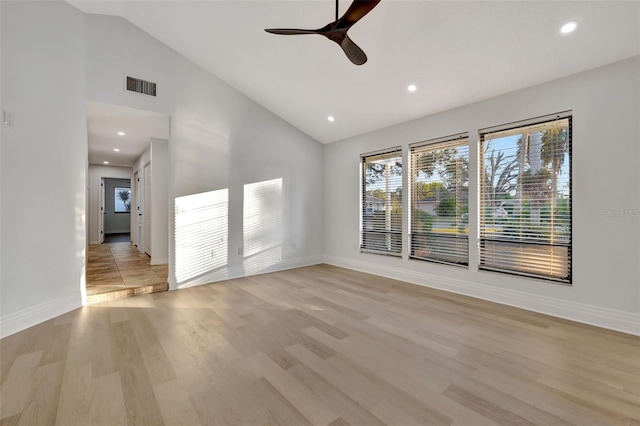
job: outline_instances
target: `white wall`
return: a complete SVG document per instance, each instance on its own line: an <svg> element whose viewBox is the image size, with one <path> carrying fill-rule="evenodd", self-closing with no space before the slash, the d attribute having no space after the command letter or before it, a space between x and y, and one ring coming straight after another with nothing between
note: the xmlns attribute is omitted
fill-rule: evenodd
<svg viewBox="0 0 640 426"><path fill-rule="evenodd" d="M2 28L2 7L0 7L0 112L4 111L4 101L2 95L2 54L2 46L3 40L1 28ZM2 206L3 204L1 179L0 182L0 267L2 263L2 243L1 245L2 237ZM2 125L0 122L0 176L1 174L2 154L3 134ZM1 297L2 281L2 275L0 272L0 295ZM0 338L3 336L2 332L0 328ZM2 314L0 310L0 320Z"/></svg>
<svg viewBox="0 0 640 426"><path fill-rule="evenodd" d="M169 194L169 212L173 212L173 200L177 197L225 188L229 188L229 229L228 262L224 267L186 283L181 283L181 287L252 273L316 263L322 260L323 238L323 193L322 188L323 146L194 64L121 18L87 14L87 92L90 99L171 115ZM259 271L245 269L247 261L237 250L243 243L243 185L282 177L284 198L280 259L263 266ZM157 99L124 92L122 83L124 72L159 83ZM174 249L170 244L170 288L176 289ZM173 214L169 214L169 242L173 240Z"/></svg>
<svg viewBox="0 0 640 426"><path fill-rule="evenodd" d="M85 63L84 14L64 2L21 2L1 1L2 19L2 108L15 113L15 126L2 126L1 180L2 252L0 299L0 335L5 336L80 306L84 287L85 245L85 203L87 156L87 140L85 90Z"/></svg>
<svg viewBox="0 0 640 426"><path fill-rule="evenodd" d="M168 220L169 212L169 185L170 165L169 140L152 138L150 150L151 158L151 188L152 192L151 201L151 209L153 213L151 225L151 252L152 254L150 263L153 265L162 264L167 264L169 255L169 224Z"/></svg>
<svg viewBox="0 0 640 426"><path fill-rule="evenodd" d="M628 60L516 92L342 141L325 146L325 250L327 262L334 264L501 302L580 321L640 334L640 217L608 217L606 210L629 210L637 212L640 207L640 57ZM476 167L478 129L553 113L573 109L573 283L571 287L495 273L477 271L478 222L475 216L470 216L470 269L361 253L356 248L359 241L359 154L399 145L405 148L411 143L468 131L471 145L470 164ZM477 191L470 191L470 205L477 205ZM477 187L477 176L471 169L470 187Z"/></svg>
<svg viewBox="0 0 640 426"><path fill-rule="evenodd" d="M101 165L89 165L88 169L89 187L89 200L88 204L89 208L87 225L89 232L89 244L99 244L100 240L99 235L99 227L100 201L101 193L100 186L102 178L108 178L133 179L132 168L128 167L120 167Z"/></svg>
<svg viewBox="0 0 640 426"><path fill-rule="evenodd" d="M151 148L150 143L149 145L141 155L134 161L133 170L134 174L136 171L143 174L144 166L148 163L150 163L151 159Z"/></svg>

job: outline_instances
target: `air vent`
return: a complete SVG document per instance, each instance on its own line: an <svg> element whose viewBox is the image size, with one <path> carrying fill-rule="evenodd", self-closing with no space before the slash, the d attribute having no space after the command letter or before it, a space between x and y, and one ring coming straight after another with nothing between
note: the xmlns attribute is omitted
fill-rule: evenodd
<svg viewBox="0 0 640 426"><path fill-rule="evenodd" d="M128 76L126 76L126 90L150 96L157 96L156 92L157 90L157 84L153 82L147 81L140 79Z"/></svg>

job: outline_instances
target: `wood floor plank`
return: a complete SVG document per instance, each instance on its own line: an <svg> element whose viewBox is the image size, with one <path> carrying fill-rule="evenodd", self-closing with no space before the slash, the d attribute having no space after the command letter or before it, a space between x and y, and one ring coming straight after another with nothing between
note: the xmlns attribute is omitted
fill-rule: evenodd
<svg viewBox="0 0 640 426"><path fill-rule="evenodd" d="M170 382L166 382L154 387L154 392L164 420L166 425L173 425L196 426L201 424L195 409L190 400L192 394L197 393L197 390L189 382L180 380L175 380Z"/></svg>
<svg viewBox="0 0 640 426"><path fill-rule="evenodd" d="M17 358L23 355L30 354L36 351L35 347L39 340L39 336L45 335L53 322L48 321L37 325L39 326L29 328L17 334L12 335L0 340L0 363L1 367L0 372L0 383L4 383L8 376L9 371L14 367L13 365Z"/></svg>
<svg viewBox="0 0 640 426"><path fill-rule="evenodd" d="M62 324L60 325L54 325L50 328L50 332L40 340L36 346L36 350L42 350L43 354L40 363L41 366L51 363L65 361L67 355L70 337L71 337L72 324Z"/></svg>
<svg viewBox="0 0 640 426"><path fill-rule="evenodd" d="M299 345L295 345L287 349L293 354L304 362L306 366L318 374L328 376L328 380L344 393L362 405L377 417L388 424L394 424L396 418L403 418L413 424L421 422L436 425L451 425L451 420L428 407L413 403L413 399L409 394L401 393L392 385L379 378L374 377L362 371L357 371L351 366L336 358L331 358L325 362ZM385 404L391 400L392 404Z"/></svg>
<svg viewBox="0 0 640 426"><path fill-rule="evenodd" d="M616 416L612 411L603 416L602 410L592 410L589 404L580 403L578 400L567 398L560 392L549 392L548 388L534 381L519 379L515 377L488 369L482 369L473 374L473 379L512 395L526 397L527 401L547 412L563 419L572 424L578 425L597 424L624 424L628 422L624 419Z"/></svg>
<svg viewBox="0 0 640 426"><path fill-rule="evenodd" d="M640 426L640 338L498 304L327 265L317 265L158 294L150 294L84 307L0 340L0 425L208 425L307 425L358 426L405 425L466 426L530 425L587 426L593 425ZM149 260L125 245L88 248L93 262L90 277L97 282L100 273L107 275L114 261L131 280L145 280L152 273L166 274L166 268L152 268L144 263ZM131 268L143 265L147 269L140 273Z"/></svg>
<svg viewBox="0 0 640 426"><path fill-rule="evenodd" d="M92 384L93 390L91 398L89 417L89 424L94 425L105 425L103 426L126 424L128 421L125 401L125 397L121 383L121 376L117 372L94 379ZM144 422L137 422L137 424L144 424ZM144 417L140 416L135 419Z"/></svg>
<svg viewBox="0 0 640 426"><path fill-rule="evenodd" d="M571 423L558 416L541 409L540 407L532 403L531 398L526 395L513 395L494 388L476 380L472 379L467 379L462 382L458 382L454 385L468 394L473 394L481 396L487 403L496 405L500 407L508 407L510 413L526 419L533 424L540 423L547 425L570 426Z"/></svg>
<svg viewBox="0 0 640 426"><path fill-rule="evenodd" d="M42 357L42 351L17 356L7 375L4 379L0 389L0 398L2 402L0 405L0 418L4 419L22 413L26 405L34 383L38 366Z"/></svg>
<svg viewBox="0 0 640 426"><path fill-rule="evenodd" d="M347 422L347 421L340 417L338 417L338 418L329 424L329 426L351 426L351 424Z"/></svg>
<svg viewBox="0 0 640 426"><path fill-rule="evenodd" d="M365 426L380 426L385 424L381 420L365 409L359 404L342 392L323 377L313 371L303 364L299 364L287 371L289 373L308 388L312 390L319 403L329 407L341 414L333 423L341 418L346 422L354 426L360 425Z"/></svg>
<svg viewBox="0 0 640 426"><path fill-rule="evenodd" d="M261 378L251 383L239 383L227 386L224 392L207 391L194 396L194 406L202 424L211 425L227 425L231 424L244 425L282 425L301 426L312 425L309 421L265 379Z"/></svg>
<svg viewBox="0 0 640 426"><path fill-rule="evenodd" d="M60 393L60 383L62 379L64 371L64 362L60 361L39 366L36 370L31 390L24 408L21 413L20 419L18 425L22 426L43 425L54 424L56 420L57 410Z"/></svg>
<svg viewBox="0 0 640 426"><path fill-rule="evenodd" d="M9 417L1 419L0 420L0 426L17 426L19 422L21 416L20 414L16 414L16 415Z"/></svg>
<svg viewBox="0 0 640 426"><path fill-rule="evenodd" d="M594 382L572 375L565 374L561 375L557 374L553 376L544 374L537 381L564 392L570 392L582 399L603 405L630 417L640 420L640 398L635 395L609 387L594 386Z"/></svg>
<svg viewBox="0 0 640 426"><path fill-rule="evenodd" d="M151 325L143 310L130 310L130 312L126 317L132 319L131 323L141 354L148 373L152 387L168 381L176 380L177 376L165 352L156 335L155 331Z"/></svg>
<svg viewBox="0 0 640 426"><path fill-rule="evenodd" d="M276 389L313 425L325 425L330 423L338 418L337 413L329 406L324 406L319 404L313 392L291 376L284 370L263 353L259 353L251 357L245 358L246 367L252 370L256 376L265 378Z"/></svg>
<svg viewBox="0 0 640 426"><path fill-rule="evenodd" d="M451 357L457 355L458 351L454 349L442 344L423 337L404 328L400 328L398 327L375 318L370 318L365 321L373 326L419 345L423 346L428 349L436 352L442 355Z"/></svg>
<svg viewBox="0 0 640 426"><path fill-rule="evenodd" d="M143 425L164 425L153 391L132 327L129 321L112 323L109 328L109 339L115 365L120 377L121 387L126 409L127 419L130 424Z"/></svg>
<svg viewBox="0 0 640 426"><path fill-rule="evenodd" d="M449 397L472 410L492 419L496 422L504 426L535 426L536 424L483 398L479 395L467 391L455 385L451 385L443 394Z"/></svg>
<svg viewBox="0 0 640 426"><path fill-rule="evenodd" d="M66 366L62 382L58 407L56 417L56 424L63 424L76 425L83 424L91 424L91 415L92 399L94 390L92 378L92 368L90 363L84 364L69 362Z"/></svg>

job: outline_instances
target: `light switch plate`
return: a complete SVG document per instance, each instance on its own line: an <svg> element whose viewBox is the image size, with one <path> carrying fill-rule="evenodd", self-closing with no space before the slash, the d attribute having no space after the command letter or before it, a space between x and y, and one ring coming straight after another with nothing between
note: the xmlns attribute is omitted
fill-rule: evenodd
<svg viewBox="0 0 640 426"><path fill-rule="evenodd" d="M7 111L3 111L3 121L4 125L11 126L15 125L14 124L14 113Z"/></svg>

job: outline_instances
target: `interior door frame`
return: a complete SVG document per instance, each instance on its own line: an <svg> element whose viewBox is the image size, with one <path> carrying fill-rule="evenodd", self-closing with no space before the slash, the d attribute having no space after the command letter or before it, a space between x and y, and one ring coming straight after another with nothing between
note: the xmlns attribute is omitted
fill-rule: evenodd
<svg viewBox="0 0 640 426"><path fill-rule="evenodd" d="M105 207L106 209L105 190L106 192L105 183L105 177L101 177L100 186L100 192L99 207L98 216L99 214L98 223L98 231L99 233L98 238L99 244L103 244L105 239L104 230L104 217L106 213Z"/></svg>
<svg viewBox="0 0 640 426"><path fill-rule="evenodd" d="M144 213L144 176L140 172L140 170L134 170L134 181L136 205L134 225L134 243L140 253L144 253L144 225L143 227L144 219L143 215Z"/></svg>
<svg viewBox="0 0 640 426"><path fill-rule="evenodd" d="M143 167L143 172L144 176L143 183L144 188L143 192L144 196L143 203L143 228L144 242L143 244L144 248L143 252L151 256L151 223L152 219L151 198L151 162L147 162Z"/></svg>

